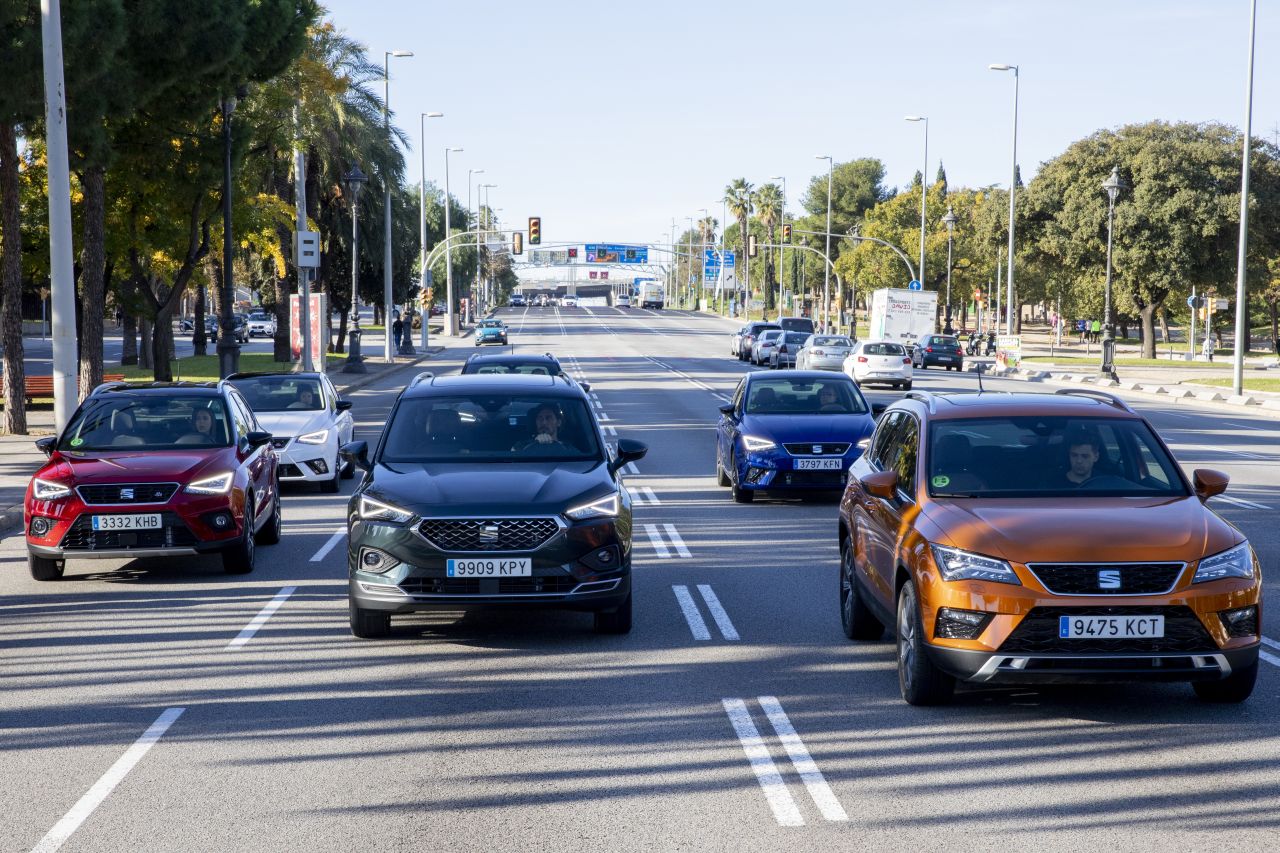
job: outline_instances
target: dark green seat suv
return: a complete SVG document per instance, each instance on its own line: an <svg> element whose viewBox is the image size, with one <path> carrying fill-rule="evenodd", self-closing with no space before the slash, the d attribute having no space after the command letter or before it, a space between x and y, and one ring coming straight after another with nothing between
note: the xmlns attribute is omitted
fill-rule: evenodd
<svg viewBox="0 0 1280 853"><path fill-rule="evenodd" d="M564 376L489 374L437 377L423 373L400 394L372 454L365 442L351 442L341 451L366 473L348 505L349 619L354 636L368 638L387 635L392 615L428 610L496 606L556 608L593 612L598 633L628 633L632 622L631 568L632 546L631 501L619 468L646 455L643 443L619 439L616 451L607 446L583 390Z"/></svg>

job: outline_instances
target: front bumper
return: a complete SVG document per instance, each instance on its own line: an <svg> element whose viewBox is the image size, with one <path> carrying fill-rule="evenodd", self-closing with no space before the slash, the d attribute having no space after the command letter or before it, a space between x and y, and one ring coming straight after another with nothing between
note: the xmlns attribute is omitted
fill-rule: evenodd
<svg viewBox="0 0 1280 853"><path fill-rule="evenodd" d="M824 470L801 470L796 467L797 461L806 457L793 456L780 449L763 453L758 452L746 453L738 458L737 484L741 489L763 492L804 492L841 490L845 487L849 469L861 452L851 443L850 449L842 456L830 455L816 458L840 460L840 467Z"/></svg>
<svg viewBox="0 0 1280 853"><path fill-rule="evenodd" d="M1179 682L1220 680L1235 671L1257 663L1260 645L1223 650L1213 649L1181 653L1137 654L1048 654L992 653L928 646L930 660L945 671L967 682L996 684L1037 683L1042 684L1146 681Z"/></svg>
<svg viewBox="0 0 1280 853"><path fill-rule="evenodd" d="M279 458L278 475L281 482L323 482L333 479L333 469L338 457L338 449L336 440L332 435L325 443L317 445L299 443L295 438L290 438L284 447L275 449Z"/></svg>
<svg viewBox="0 0 1280 853"><path fill-rule="evenodd" d="M228 496L183 496L160 505L138 505L127 508L92 506L69 507L58 513L46 504L36 514L51 520L53 525L46 535L38 537L30 534L32 513L28 512L25 520L27 549L34 555L51 559L130 559L134 558L186 556L220 551L243 534L243 505L238 499L228 500ZM162 527L143 530L119 531L92 531L91 516L99 514L154 514L161 514ZM212 526L216 515L230 520L221 529Z"/></svg>

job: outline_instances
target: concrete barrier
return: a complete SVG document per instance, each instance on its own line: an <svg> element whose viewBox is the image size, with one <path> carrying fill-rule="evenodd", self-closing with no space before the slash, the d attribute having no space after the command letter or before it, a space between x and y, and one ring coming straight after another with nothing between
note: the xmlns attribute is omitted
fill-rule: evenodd
<svg viewBox="0 0 1280 853"><path fill-rule="evenodd" d="M1193 394L1196 399L1211 402L1223 402L1227 398L1215 391L1198 391Z"/></svg>
<svg viewBox="0 0 1280 853"><path fill-rule="evenodd" d="M1227 402L1235 405L1252 406L1257 405L1258 401L1252 396L1245 394L1240 395L1232 394L1227 397Z"/></svg>

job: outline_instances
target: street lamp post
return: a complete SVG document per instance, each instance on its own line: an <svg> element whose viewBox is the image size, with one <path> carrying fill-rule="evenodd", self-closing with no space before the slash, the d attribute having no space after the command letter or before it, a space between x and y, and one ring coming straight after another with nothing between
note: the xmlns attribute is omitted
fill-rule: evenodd
<svg viewBox="0 0 1280 853"><path fill-rule="evenodd" d="M481 273L481 236L480 231L488 228L488 220L486 212L488 208L488 190L499 186L495 184L481 184L476 186L477 222L477 236L476 273L475 286L469 306L473 306L477 300L483 300L484 289ZM479 318L474 306L471 310L474 317ZM480 190L484 190L484 199L482 203ZM487 233L485 239L486 243L488 239Z"/></svg>
<svg viewBox="0 0 1280 853"><path fill-rule="evenodd" d="M783 284L785 264L785 247L779 250L778 283L778 318L782 318L783 310ZM782 182L782 202L779 220L779 229L782 229L786 222L786 176L771 176L770 180ZM780 244L786 241L779 240Z"/></svg>
<svg viewBox="0 0 1280 853"><path fill-rule="evenodd" d="M231 117L236 107L236 96L224 97L221 103L224 151L224 182L222 203L223 211L223 291L220 308L220 332L216 348L218 355L220 379L238 372L240 347L234 332L233 306L234 296L232 249L233 245L232 222L232 146Z"/></svg>
<svg viewBox="0 0 1280 853"><path fill-rule="evenodd" d="M815 155L815 159L825 159L828 163L828 190L826 224L826 246L825 257L830 258L830 246L832 192L833 158L829 155ZM828 266L824 266L823 314L822 329L824 333L829 331L829 306L830 270Z"/></svg>
<svg viewBox="0 0 1280 853"><path fill-rule="evenodd" d="M425 122L427 118L439 118L444 116L442 112L426 112L420 114L420 157L421 165L420 188L420 297L419 301L423 303L421 326L421 346L425 353L429 344L429 330L430 300L425 299L429 272L426 268L426 245L425 189L426 155ZM411 335L406 335L406 340L411 340Z"/></svg>
<svg viewBox="0 0 1280 853"><path fill-rule="evenodd" d="M705 279L705 260L707 248L707 228L709 216L709 210L704 208L699 211L703 216L699 229L701 233L702 241L701 246L702 252L702 256L699 260L699 265L701 268L699 275L699 282L700 286L697 294L691 294L689 310L697 310L698 304L697 296L705 291L706 284Z"/></svg>
<svg viewBox="0 0 1280 853"><path fill-rule="evenodd" d="M451 255L453 246L449 239L451 231L450 217L451 205L449 166L449 154L464 151L459 147L445 147L445 249L446 271L446 298L444 332L445 336L452 336L456 334L457 329L455 321ZM428 307L428 318L430 312Z"/></svg>
<svg viewBox="0 0 1280 853"><path fill-rule="evenodd" d="M1010 188L1009 193L1007 278L1006 283L1007 292L1005 309L1006 313L1006 334L1014 335L1014 272L1015 222L1014 217L1016 188L1018 175L1017 153L1018 96L1020 75L1019 66L1007 64L989 64L989 70L1000 71L1013 71L1015 84L1014 89L1012 133L1012 159Z"/></svg>
<svg viewBox="0 0 1280 853"><path fill-rule="evenodd" d="M390 180L384 174L384 232L383 236L384 298L384 359L390 364L395 352L392 341L393 286L392 279L392 234L391 191ZM383 106L384 132L394 148L395 142L389 131L389 59L393 57L401 58L414 56L411 51L395 50L384 52L384 99Z"/></svg>
<svg viewBox="0 0 1280 853"><path fill-rule="evenodd" d="M352 168L342 177L351 198L352 232L351 252L352 256L352 270L350 307L351 327L349 334L348 356L343 368L343 373L367 373L360 350L360 339L358 297L358 224L359 196L368 179L357 164L353 164Z"/></svg>
<svg viewBox="0 0 1280 853"><path fill-rule="evenodd" d="M928 182L927 178L928 164L928 124L929 120L927 116L908 116L904 119L909 122L924 122L924 159L921 177L920 243L918 265L918 279L923 287L925 278L926 230L927 196Z"/></svg>
<svg viewBox="0 0 1280 853"><path fill-rule="evenodd" d="M469 284L467 291L467 309L463 316L462 321L464 325L472 320L474 308L474 295ZM475 243L476 253L476 274L478 282L479 274L480 242L478 209L479 205L479 195L477 190L476 239ZM484 174L485 169L468 169L468 186L467 207L469 217L471 210L472 188L472 175Z"/></svg>
<svg viewBox="0 0 1280 853"><path fill-rule="evenodd" d="M1112 317L1112 247L1113 226L1115 202L1123 185L1118 173L1118 167L1113 167L1112 174L1101 184L1109 200L1107 231L1106 269L1104 307L1104 325L1101 358L1100 375L1113 380L1117 379L1114 367L1114 327Z"/></svg>
<svg viewBox="0 0 1280 853"><path fill-rule="evenodd" d="M955 334L952 322L951 282L952 268L952 253L954 229L958 219L949 205L946 213L941 220L947 226L948 240L948 253L945 321L943 333L947 335Z"/></svg>
<svg viewBox="0 0 1280 853"><path fill-rule="evenodd" d="M1242 136L1242 168L1240 218L1238 241L1235 334L1233 360L1233 389L1236 396L1243 396L1243 367L1245 355L1249 349L1250 339L1248 317L1247 274L1247 260L1251 135L1255 37L1257 0L1251 0L1250 9L1249 50L1245 118Z"/></svg>

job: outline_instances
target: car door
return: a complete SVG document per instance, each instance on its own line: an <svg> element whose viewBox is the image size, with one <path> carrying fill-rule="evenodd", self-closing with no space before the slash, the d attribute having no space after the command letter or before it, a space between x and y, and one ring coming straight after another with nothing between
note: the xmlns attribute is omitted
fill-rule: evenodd
<svg viewBox="0 0 1280 853"><path fill-rule="evenodd" d="M895 499L876 498L872 511L875 527L882 537L878 544L879 551L872 566L874 576L871 580L878 594L885 596L882 600L892 603L895 577L903 542L907 537L918 509L916 501L920 439L920 424L910 412L899 412L897 422L880 459L881 470L894 472L899 476Z"/></svg>
<svg viewBox="0 0 1280 853"><path fill-rule="evenodd" d="M742 404L745 394L746 380L742 379L739 383L732 398L733 414L726 414L722 413L717 425L717 458L722 469L736 478L736 471L732 471L732 454L738 431L742 409Z"/></svg>
<svg viewBox="0 0 1280 853"><path fill-rule="evenodd" d="M237 457L247 470L250 483L255 496L255 520L260 524L262 517L259 508L270 504L274 497L274 456L268 452L269 444L256 448L249 446L248 433L262 430L254 418L251 409L238 392L232 391L228 397L237 450Z"/></svg>
<svg viewBox="0 0 1280 853"><path fill-rule="evenodd" d="M350 411L338 411L337 404L339 397L329 378L325 376L322 380L329 398L329 407L331 415L334 419L334 425L338 438L338 447L353 441L354 425L354 419Z"/></svg>

